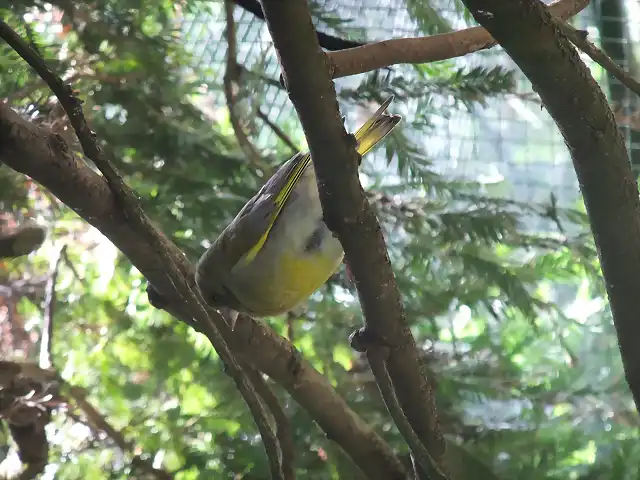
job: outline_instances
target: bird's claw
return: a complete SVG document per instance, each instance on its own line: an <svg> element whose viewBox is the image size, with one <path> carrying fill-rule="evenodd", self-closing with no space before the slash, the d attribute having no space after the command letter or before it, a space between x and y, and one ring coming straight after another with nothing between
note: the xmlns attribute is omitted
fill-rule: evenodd
<svg viewBox="0 0 640 480"><path fill-rule="evenodd" d="M375 348L390 348L391 346L384 338L370 331L369 329L363 327L354 331L349 337L349 342L351 347L358 352L365 353L370 349Z"/></svg>

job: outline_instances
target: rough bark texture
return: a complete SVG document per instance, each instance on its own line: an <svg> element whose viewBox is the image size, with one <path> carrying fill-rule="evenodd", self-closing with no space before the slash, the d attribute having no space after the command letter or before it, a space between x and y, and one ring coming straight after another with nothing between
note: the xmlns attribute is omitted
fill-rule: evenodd
<svg viewBox="0 0 640 480"><path fill-rule="evenodd" d="M345 251L346 260L353 273L368 332L388 347L387 368L400 404L409 422L438 464L444 469L444 441L438 425L432 389L426 377L414 339L408 327L382 233L375 215L366 198L358 177L358 157L353 143L346 134L340 115L327 58L320 48L312 24L307 2L299 0L261 0L267 23L282 66L284 82L303 126L315 167L325 221L340 241Z"/></svg>
<svg viewBox="0 0 640 480"><path fill-rule="evenodd" d="M574 48L559 32L549 14L538 0L462 0L477 21L489 31L527 76L561 131L572 157L597 247L616 328L626 376L637 406L640 406L640 349L636 346L640 335L640 203L637 184L633 175L623 139L604 95Z"/></svg>
<svg viewBox="0 0 640 480"><path fill-rule="evenodd" d="M337 78L366 72L396 64L409 63L425 63L463 56L472 52L490 48L496 45L495 39L482 27L472 27L454 32L424 37L391 39L371 43L358 47L345 49L327 53L329 59L332 76ZM563 19L569 19L585 8L589 0L557 0L548 6L550 12Z"/></svg>

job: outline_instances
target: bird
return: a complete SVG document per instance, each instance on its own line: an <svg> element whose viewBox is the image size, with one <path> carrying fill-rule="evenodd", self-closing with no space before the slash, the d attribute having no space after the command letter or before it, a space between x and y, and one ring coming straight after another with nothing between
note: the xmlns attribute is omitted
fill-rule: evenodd
<svg viewBox="0 0 640 480"><path fill-rule="evenodd" d="M325 224L316 181L316 175L309 151L296 153L276 171L247 203L201 256L196 266L196 284L204 300L211 306L219 309L233 330L239 312L259 318L283 314L298 306L320 287L337 271L345 254L339 241ZM394 97L388 97L378 109L354 134L356 149L361 158L378 144L397 126L402 117L386 111Z"/></svg>

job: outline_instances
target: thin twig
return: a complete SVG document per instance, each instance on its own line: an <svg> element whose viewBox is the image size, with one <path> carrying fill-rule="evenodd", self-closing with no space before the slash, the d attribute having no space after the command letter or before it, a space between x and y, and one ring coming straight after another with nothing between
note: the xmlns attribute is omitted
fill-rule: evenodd
<svg viewBox="0 0 640 480"><path fill-rule="evenodd" d="M285 132L277 125L269 119L267 115L263 112L261 108L258 108L256 111L257 116L268 126L269 126L274 133L291 149L294 155L300 150L293 142Z"/></svg>
<svg viewBox="0 0 640 480"><path fill-rule="evenodd" d="M82 283L84 283L85 278L81 276L77 270L74 264L69 257L66 248L62 253L62 257L65 264L71 271L74 277L78 281Z"/></svg>
<svg viewBox="0 0 640 480"><path fill-rule="evenodd" d="M273 416L276 426L276 433L279 443L281 455L281 467L285 480L291 480L295 479L295 471L294 466L295 452L290 422L283 409L277 397L270 386L263 377L261 373L249 366L245 367L258 393L267 405Z"/></svg>
<svg viewBox="0 0 640 480"><path fill-rule="evenodd" d="M58 99L61 105L67 114L85 154L89 159L93 161L104 176L116 199L121 199L125 206L133 195L114 168L104 156L95 139L95 134L88 126L81 107L82 102L76 95L71 86L67 84L47 66L43 59L30 47L23 40L6 22L0 19L0 37L20 55L36 72L49 87Z"/></svg>
<svg viewBox="0 0 640 480"><path fill-rule="evenodd" d="M44 369L52 368L51 348L52 346L54 320L56 301L56 286L60 263L63 256L67 248L67 244L63 244L57 251L51 261L45 292L45 298L42 330L40 342L39 366Z"/></svg>
<svg viewBox="0 0 640 480"><path fill-rule="evenodd" d="M135 80L144 74L140 71L134 71L119 75L115 75L107 73L94 72L90 70L74 73L66 79L66 83L72 83L81 80L93 80L101 83L118 84L124 80L129 81ZM48 85L40 78L20 89L12 92L4 99L11 104L18 100L26 97L30 95L40 88Z"/></svg>
<svg viewBox="0 0 640 480"><path fill-rule="evenodd" d="M238 364L221 334L218 328L226 326L224 320L218 315L209 315L203 299L188 283L184 273L177 267L178 263L170 254L170 245L167 239L156 231L144 212L136 195L125 183L122 178L104 155L86 121L81 106L81 102L75 95L71 87L47 67L46 63L4 21L0 19L0 36L32 67L49 86L60 102L66 112L80 142L84 153L98 168L104 176L113 195L113 200L121 209L126 221L143 239L147 241L156 255L177 295L181 297L184 303L197 323L208 331L208 338L226 366L250 410L262 437L268 457L274 449L271 444L276 440L268 422L267 413L247 376ZM53 141L51 147L66 151L67 147L63 140ZM281 476L274 476L274 480L283 478Z"/></svg>
<svg viewBox="0 0 640 480"><path fill-rule="evenodd" d="M428 475L429 480L447 480L448 477L441 471L436 462L411 426L399 403L393 387L391 378L385 364L385 356L384 352L387 351L387 347L381 347L377 346L366 349L366 353L370 366L383 400L388 411L402 436L410 447L413 459L418 462Z"/></svg>
<svg viewBox="0 0 640 480"><path fill-rule="evenodd" d="M640 97L640 82L634 78L620 67L604 52L588 40L588 32L576 29L564 20L558 18L552 17L560 30L573 44L589 56L591 59L602 67L631 91Z"/></svg>
<svg viewBox="0 0 640 480"><path fill-rule="evenodd" d="M230 0L224 0L226 20L226 37L227 43L226 70L223 80L223 84L226 101L229 114L229 119L240 148L249 161L266 173L268 172L269 168L262 159L262 157L248 137L242 126L237 113L236 97L234 91L234 83L237 84L238 80L238 72L236 34L235 22L233 17L234 5Z"/></svg>
<svg viewBox="0 0 640 480"><path fill-rule="evenodd" d="M268 418L268 414L263 404L258 397L255 385L251 382L250 384L252 396L247 402L248 405L262 438L272 477L272 480L285 480L280 461L280 450L278 438L271 425ZM219 331L213 321L207 317L204 321L199 321L198 326L201 332L205 334L208 338L215 335L219 335ZM244 369L242 372L247 381L250 382L249 374ZM227 369L231 374L232 378L236 379L233 372ZM225 324L222 328L231 328Z"/></svg>
<svg viewBox="0 0 640 480"><path fill-rule="evenodd" d="M294 315L292 312L288 312L287 315L286 319L287 327L287 338L292 344L295 340Z"/></svg>

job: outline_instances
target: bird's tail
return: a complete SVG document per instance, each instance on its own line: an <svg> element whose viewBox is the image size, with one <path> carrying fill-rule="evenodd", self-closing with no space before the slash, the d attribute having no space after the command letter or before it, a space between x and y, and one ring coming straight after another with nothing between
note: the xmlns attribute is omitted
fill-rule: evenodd
<svg viewBox="0 0 640 480"><path fill-rule="evenodd" d="M357 150L360 156L364 156L390 133L400 121L403 118L399 115L391 114L385 112L393 99L393 95L386 99L376 112L358 129L354 135L357 142Z"/></svg>

